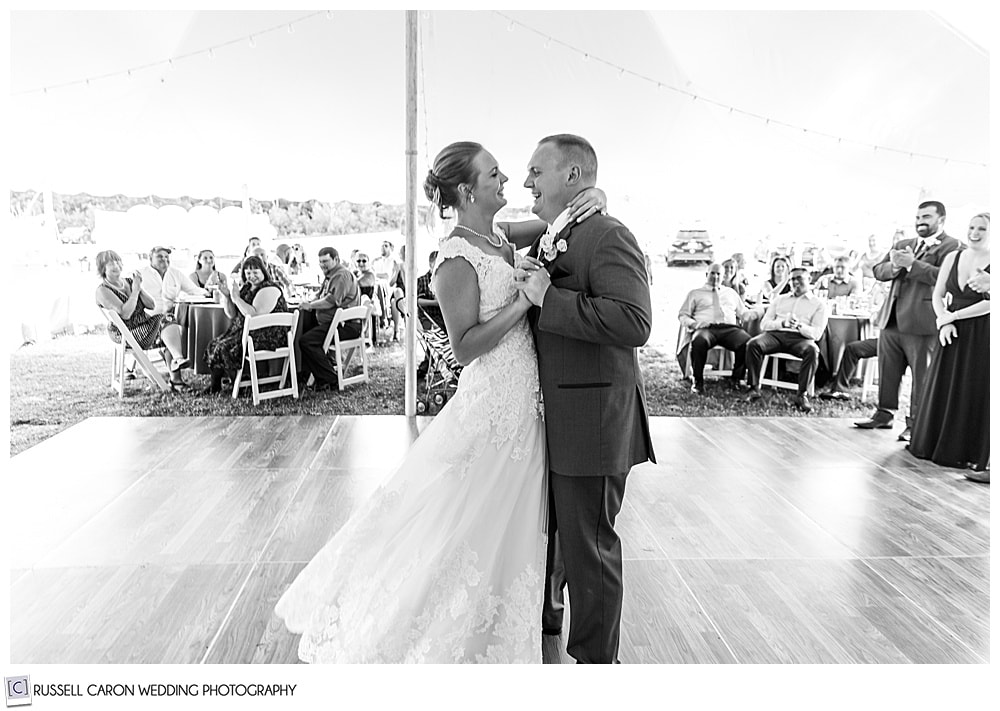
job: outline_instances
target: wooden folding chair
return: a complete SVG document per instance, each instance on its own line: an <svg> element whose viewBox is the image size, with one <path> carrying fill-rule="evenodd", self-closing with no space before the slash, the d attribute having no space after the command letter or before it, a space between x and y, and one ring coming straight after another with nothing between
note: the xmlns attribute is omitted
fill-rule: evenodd
<svg viewBox="0 0 1000 711"><path fill-rule="evenodd" d="M162 373L154 366L154 362L166 364L159 349L144 350L138 343L135 337L118 313L113 310L99 307L102 313L108 322L117 328L122 337L119 343L113 343L113 358L111 372L111 388L117 391L120 398L124 398L124 385L128 368L127 358L132 358L134 363L138 364L144 375L162 390L167 392L170 388ZM153 356L152 361L149 354Z"/></svg>
<svg viewBox="0 0 1000 711"><path fill-rule="evenodd" d="M251 387L254 406L262 400L276 398L290 394L297 399L299 395L294 350L294 338L298 320L298 314L294 312L283 312L253 316L245 318L242 338L243 362L234 380L232 397L237 398L240 387ZM273 350L257 350L250 335L252 331L273 326L284 326L289 328L287 335L287 345ZM280 359L284 361L281 375L259 377L257 371L257 363ZM278 389L261 392L260 385L278 383ZM249 370L250 382L242 382L244 370ZM290 374L290 384L286 387L285 382Z"/></svg>
<svg viewBox="0 0 1000 711"><path fill-rule="evenodd" d="M337 310L323 342L323 351L334 358L334 367L338 375L338 389L343 390L345 386L369 380L369 356L367 348L372 345L371 334L371 322L372 306L370 302L360 306ZM345 322L361 320L361 333L357 338L342 340L337 327ZM361 353L361 372L353 376L346 376L347 370L353 360L354 355L359 349ZM310 374L309 383L315 379Z"/></svg>
<svg viewBox="0 0 1000 711"><path fill-rule="evenodd" d="M760 376L758 380L760 385L793 390L797 390L798 386L797 382L784 381L779 379L778 364L778 360L784 360L802 363L801 359L791 354L780 352L765 355L762 362ZM811 396L815 395L815 381L814 379L809 383L807 393ZM769 362L771 366L771 372L769 377L767 374L768 366Z"/></svg>

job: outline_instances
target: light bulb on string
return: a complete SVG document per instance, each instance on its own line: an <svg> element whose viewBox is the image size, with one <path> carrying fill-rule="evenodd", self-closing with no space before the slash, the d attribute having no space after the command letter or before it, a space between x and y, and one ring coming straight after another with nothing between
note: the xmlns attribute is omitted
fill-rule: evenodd
<svg viewBox="0 0 1000 711"><path fill-rule="evenodd" d="M215 55L214 48L209 48L208 53L208 55L210 59L214 59Z"/></svg>
<svg viewBox="0 0 1000 711"><path fill-rule="evenodd" d="M294 28L292 24L288 24L287 29L288 33L290 34L294 34Z"/></svg>
<svg viewBox="0 0 1000 711"><path fill-rule="evenodd" d="M590 58L588 53L584 53L583 56L583 61L589 61Z"/></svg>
<svg viewBox="0 0 1000 711"><path fill-rule="evenodd" d="M513 32L515 28L515 23L511 20L508 24L507 29L509 32Z"/></svg>
<svg viewBox="0 0 1000 711"><path fill-rule="evenodd" d="M547 50L550 49L551 45L551 37L546 37L546 39L543 45L543 48Z"/></svg>
<svg viewBox="0 0 1000 711"><path fill-rule="evenodd" d="M618 73L618 78L619 80L623 79L623 78L625 74L625 69L623 68L622 67Z"/></svg>
<svg viewBox="0 0 1000 711"><path fill-rule="evenodd" d="M173 59L169 59L168 62L169 67L171 70L175 70L176 69Z"/></svg>
<svg viewBox="0 0 1000 711"><path fill-rule="evenodd" d="M327 10L325 14L326 19L328 20L332 20L333 18L333 12L329 10Z"/></svg>
<svg viewBox="0 0 1000 711"><path fill-rule="evenodd" d="M255 39L253 35L249 35L249 45L252 49L256 47L256 43Z"/></svg>

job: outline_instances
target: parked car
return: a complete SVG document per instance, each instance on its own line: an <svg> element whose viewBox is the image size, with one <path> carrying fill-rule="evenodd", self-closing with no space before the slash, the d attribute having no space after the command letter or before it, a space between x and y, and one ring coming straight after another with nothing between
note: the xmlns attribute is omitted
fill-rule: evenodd
<svg viewBox="0 0 1000 711"><path fill-rule="evenodd" d="M802 244L801 257L801 266L815 266L816 260L816 254L819 248L818 245L812 242L806 242Z"/></svg>
<svg viewBox="0 0 1000 711"><path fill-rule="evenodd" d="M667 265L672 266L678 263L688 263L703 262L710 265L714 260L713 244L706 230L680 230L670 247L666 256Z"/></svg>

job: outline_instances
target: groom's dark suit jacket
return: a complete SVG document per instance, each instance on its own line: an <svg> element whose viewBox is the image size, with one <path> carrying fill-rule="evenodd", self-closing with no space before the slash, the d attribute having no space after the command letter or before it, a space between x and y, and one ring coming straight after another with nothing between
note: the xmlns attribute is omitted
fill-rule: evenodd
<svg viewBox="0 0 1000 711"><path fill-rule="evenodd" d="M631 232L614 217L595 215L580 223L569 224L556 239L566 239L567 249L546 265L552 281L540 309L532 308L529 317L536 340L541 388L543 393L550 470L566 476L601 476L626 474L634 464L655 460L650 435L643 381L636 350L648 340L652 323L651 302L643 254ZM539 239L529 249L529 255L539 257Z"/></svg>

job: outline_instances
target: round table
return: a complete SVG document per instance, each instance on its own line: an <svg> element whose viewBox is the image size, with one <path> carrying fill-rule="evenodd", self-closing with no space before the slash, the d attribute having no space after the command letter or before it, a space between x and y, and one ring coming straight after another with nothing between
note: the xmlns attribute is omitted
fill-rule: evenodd
<svg viewBox="0 0 1000 711"><path fill-rule="evenodd" d="M185 336L183 343L185 357L189 358L189 363L185 366L193 369L195 375L209 375L211 371L205 359L205 350L212 339L225 333L230 324L230 319L226 313L223 305L213 302L180 302L177 308L176 317L179 324L184 328Z"/></svg>

